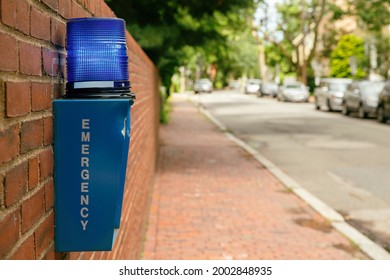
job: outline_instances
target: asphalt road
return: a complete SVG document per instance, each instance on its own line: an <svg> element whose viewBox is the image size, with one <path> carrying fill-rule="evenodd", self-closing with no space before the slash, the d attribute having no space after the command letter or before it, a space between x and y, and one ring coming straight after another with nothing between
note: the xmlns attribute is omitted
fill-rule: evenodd
<svg viewBox="0 0 390 280"><path fill-rule="evenodd" d="M268 97L259 98L255 96L232 91L221 91L210 94L193 95L191 98L200 103L231 132L257 150L307 190L344 216L347 221L378 243L390 251L390 124L378 124L375 119L360 120L356 116L348 117L335 113L316 111L312 103L284 103Z"/></svg>

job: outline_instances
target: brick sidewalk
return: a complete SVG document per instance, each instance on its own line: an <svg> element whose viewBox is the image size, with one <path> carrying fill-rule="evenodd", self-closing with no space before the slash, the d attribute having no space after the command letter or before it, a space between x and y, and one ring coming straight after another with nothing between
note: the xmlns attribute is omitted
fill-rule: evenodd
<svg viewBox="0 0 390 280"><path fill-rule="evenodd" d="M363 259L368 258L357 249L344 237L332 228L329 223L301 200L291 193L263 167L235 144L229 140L190 103L183 96L175 95L171 101L173 108L170 125L162 126L160 132L161 144L158 171L154 188L144 250L144 259L215 259L307 259Z"/></svg>

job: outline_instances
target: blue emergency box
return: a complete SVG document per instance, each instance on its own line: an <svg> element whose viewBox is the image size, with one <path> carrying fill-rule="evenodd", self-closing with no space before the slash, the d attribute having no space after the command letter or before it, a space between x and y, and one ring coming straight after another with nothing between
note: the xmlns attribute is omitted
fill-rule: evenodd
<svg viewBox="0 0 390 280"><path fill-rule="evenodd" d="M104 251L111 250L120 225L130 138L130 109L134 102L135 95L131 93L128 69L128 61L124 20L116 18L77 18L67 21L67 73L66 96L54 101L54 172L55 194L55 250L60 252L79 251Z"/></svg>

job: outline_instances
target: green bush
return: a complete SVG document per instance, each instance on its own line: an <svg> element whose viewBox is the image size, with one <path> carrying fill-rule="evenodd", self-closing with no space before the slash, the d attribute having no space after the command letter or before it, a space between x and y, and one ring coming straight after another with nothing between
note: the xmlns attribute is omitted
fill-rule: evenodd
<svg viewBox="0 0 390 280"><path fill-rule="evenodd" d="M167 124L168 123L170 119L170 115L171 109L169 102L169 97L167 94L166 88L162 86L161 88L160 86L160 123L165 124Z"/></svg>
<svg viewBox="0 0 390 280"><path fill-rule="evenodd" d="M366 72L364 71L364 67L368 60L365 57L364 44L362 39L351 34L343 35L339 41L335 49L331 52L330 71L330 76L340 78L351 78L360 79L366 77ZM354 60L356 63L356 72L353 74L351 70L351 60Z"/></svg>

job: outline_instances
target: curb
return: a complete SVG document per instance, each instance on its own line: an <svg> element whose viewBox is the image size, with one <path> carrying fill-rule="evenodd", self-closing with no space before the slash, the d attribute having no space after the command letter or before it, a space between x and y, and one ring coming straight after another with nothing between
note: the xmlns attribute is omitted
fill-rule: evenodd
<svg viewBox="0 0 390 280"><path fill-rule="evenodd" d="M225 126L200 104L187 96L187 100L198 106L199 112L204 115L226 135L226 137L235 143L249 154L275 176L286 188L290 190L331 223L332 227L345 236L351 241L358 246L360 250L374 260L390 260L390 253L381 246L367 237L355 228L348 224L341 215L325 203L306 190L269 160L236 136L229 132Z"/></svg>

